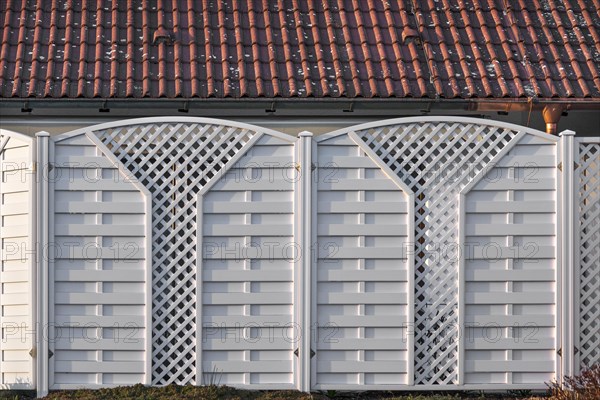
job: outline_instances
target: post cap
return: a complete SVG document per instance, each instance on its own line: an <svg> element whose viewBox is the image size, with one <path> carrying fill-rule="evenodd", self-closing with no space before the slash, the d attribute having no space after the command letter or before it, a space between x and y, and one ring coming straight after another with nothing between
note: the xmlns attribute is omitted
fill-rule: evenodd
<svg viewBox="0 0 600 400"><path fill-rule="evenodd" d="M311 137L313 136L312 132L307 131L303 131L299 133L299 137Z"/></svg>
<svg viewBox="0 0 600 400"><path fill-rule="evenodd" d="M48 137L51 135L48 132L44 131L40 131L35 134L36 137Z"/></svg>
<svg viewBox="0 0 600 400"><path fill-rule="evenodd" d="M576 134L576 132L571 130L565 130L561 132L560 131L559 136L575 136Z"/></svg>

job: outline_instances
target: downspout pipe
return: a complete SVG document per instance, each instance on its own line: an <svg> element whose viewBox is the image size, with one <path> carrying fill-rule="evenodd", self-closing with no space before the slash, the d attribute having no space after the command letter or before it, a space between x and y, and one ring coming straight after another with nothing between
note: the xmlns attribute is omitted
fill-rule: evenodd
<svg viewBox="0 0 600 400"><path fill-rule="evenodd" d="M546 132L549 134L556 135L557 131L557 126L562 114L565 109L564 105L556 104L551 104L545 106L542 111L542 115L546 124Z"/></svg>

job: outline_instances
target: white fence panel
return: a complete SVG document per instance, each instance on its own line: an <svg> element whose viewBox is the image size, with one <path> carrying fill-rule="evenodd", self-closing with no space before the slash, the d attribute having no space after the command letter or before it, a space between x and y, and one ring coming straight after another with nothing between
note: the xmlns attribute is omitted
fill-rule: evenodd
<svg viewBox="0 0 600 400"><path fill-rule="evenodd" d="M294 269L299 250L294 238L294 190L298 175L294 162L294 145L292 141L263 135L237 162L210 187L206 187L199 196L198 213L198 225L202 231L201 240L203 255L200 267L202 291L202 335L201 352L203 384L217 383L240 387L265 388L294 388L296 366L294 352L298 346L299 334L294 308Z"/></svg>
<svg viewBox="0 0 600 400"><path fill-rule="evenodd" d="M557 377L557 342L559 338L557 320L557 228L556 223L557 203L557 140L550 136L543 137L527 134L502 158L486 170L486 175L462 196L464 246L463 301L461 305L464 321L462 338L464 349L464 384L495 384L541 386Z"/></svg>
<svg viewBox="0 0 600 400"><path fill-rule="evenodd" d="M0 389L30 389L35 387L34 362L35 335L34 331L33 310L35 306L35 297L32 288L35 268L34 233L34 197L35 177L33 159L34 146L31 138L12 132L0 129L0 257Z"/></svg>
<svg viewBox="0 0 600 400"><path fill-rule="evenodd" d="M133 384L223 384L254 389L392 390L544 388L546 382L600 361L600 194L600 142L596 139L576 139L567 131L561 139L519 126L467 118L423 117L381 121L348 128L312 140L309 132L299 139L255 126L219 120L192 118L151 118L103 124L50 139L48 180L33 179L34 161L47 157L48 133L38 133L38 144L20 135L0 130L0 325L0 387L51 389L91 388ZM45 341L34 342L37 321L47 325ZM35 263L34 241L46 245Z"/></svg>
<svg viewBox="0 0 600 400"><path fill-rule="evenodd" d="M50 198L50 285L49 335L50 341L50 389L64 389L84 387L106 387L139 383L149 383L149 341L151 337L149 293L149 266L148 250L150 235L148 223L150 216L149 195L122 170L114 158L102 152L95 137L81 134L54 143L51 147Z"/></svg>
<svg viewBox="0 0 600 400"><path fill-rule="evenodd" d="M576 141L575 152L575 184L577 200L575 204L578 213L580 225L575 229L577 239L575 279L577 286L577 290L575 294L576 316L574 321L578 322L574 340L575 348L576 371L583 367L589 367L600 361L600 230L600 140L596 138L581 138Z"/></svg>
<svg viewBox="0 0 600 400"><path fill-rule="evenodd" d="M413 244L413 195L387 168L368 156L364 149L346 135L319 141L317 148L317 168L315 172L316 209L313 228L316 236L313 297L314 338L313 385L314 389L335 389L362 390L370 388L398 387L412 383L413 265L411 261Z"/></svg>

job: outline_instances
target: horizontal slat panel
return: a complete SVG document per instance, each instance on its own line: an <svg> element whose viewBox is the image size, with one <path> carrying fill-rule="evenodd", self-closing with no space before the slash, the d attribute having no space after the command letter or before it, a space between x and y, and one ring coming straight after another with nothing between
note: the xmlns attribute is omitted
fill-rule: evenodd
<svg viewBox="0 0 600 400"><path fill-rule="evenodd" d="M377 202L373 201L357 202L347 201L349 202L318 202L318 212L327 214L332 213L347 213L351 214L362 213L396 213L403 214L408 212L408 207L406 202Z"/></svg>
<svg viewBox="0 0 600 400"><path fill-rule="evenodd" d="M60 339L55 341L54 348L57 350L90 350L94 351L99 350L116 350L139 351L145 350L145 339L126 339L122 337L115 339Z"/></svg>
<svg viewBox="0 0 600 400"><path fill-rule="evenodd" d="M204 324L214 324L214 327L222 328L229 327L243 327L247 325L248 327L257 326L263 327L274 326L282 326L292 323L292 315L278 315L254 316L233 315L223 316L205 316L201 317ZM205 328L209 328L206 325Z"/></svg>
<svg viewBox="0 0 600 400"><path fill-rule="evenodd" d="M318 235L337 236L407 236L407 225L392 225L374 224L370 225L354 224L318 224Z"/></svg>
<svg viewBox="0 0 600 400"><path fill-rule="evenodd" d="M234 166L234 168L264 168L268 169L275 168L294 168L294 164L292 156L264 156L246 155L241 157L238 162Z"/></svg>
<svg viewBox="0 0 600 400"><path fill-rule="evenodd" d="M216 368L219 372L226 373L292 373L292 361L212 361L203 361L203 371L212 371Z"/></svg>
<svg viewBox="0 0 600 400"><path fill-rule="evenodd" d="M144 202L74 202L57 202L55 206L56 213L61 213L84 214L88 213L95 214L100 213L123 214L141 214L145 213L145 206Z"/></svg>
<svg viewBox="0 0 600 400"><path fill-rule="evenodd" d="M24 192L28 192L29 188L29 183L21 181L22 178L17 178L20 179L16 181L6 182L2 182L0 189L0 193L4 194ZM23 172L24 175L27 172ZM23 177L26 178L26 176Z"/></svg>
<svg viewBox="0 0 600 400"><path fill-rule="evenodd" d="M30 315L16 315L14 316L4 316L0 317L0 326L8 328L9 330L16 329L21 329L21 327L27 328L30 323ZM2 348L0 346L0 351Z"/></svg>
<svg viewBox="0 0 600 400"><path fill-rule="evenodd" d="M495 243L490 243L486 246L473 246L473 248L468 251L466 258L468 260L485 259L483 260L506 259L551 259L556 257L556 248L552 246L540 246L530 243L521 247L517 246L508 247L506 246L500 246ZM467 238L467 243L476 243L478 239Z"/></svg>
<svg viewBox="0 0 600 400"><path fill-rule="evenodd" d="M0 227L0 237L4 238L8 238L25 237L29 235L29 225L12 225Z"/></svg>
<svg viewBox="0 0 600 400"><path fill-rule="evenodd" d="M231 351L236 350L285 350L292 349L295 345L292 340L288 339L270 337L266 336L255 339L250 339L240 340L229 334L229 341L226 337L210 339L210 335L208 339L203 339L202 346L203 350L227 350ZM208 328L209 332L212 328Z"/></svg>
<svg viewBox="0 0 600 400"><path fill-rule="evenodd" d="M264 282L291 281L293 273L292 270L243 270L205 270L203 272L203 278L204 282L241 282L264 281Z"/></svg>
<svg viewBox="0 0 600 400"><path fill-rule="evenodd" d="M16 203L0 204L0 212L2 216L9 215L14 215L25 214L30 211L30 206L28 202L19 202L21 203Z"/></svg>
<svg viewBox="0 0 600 400"><path fill-rule="evenodd" d="M517 213L552 213L556 211L555 202L551 201L536 201L532 202L526 201L470 201L466 203L466 211L470 213L506 213L510 212Z"/></svg>
<svg viewBox="0 0 600 400"><path fill-rule="evenodd" d="M318 163L318 167L322 170L321 174L326 174L328 170L335 168L380 168L370 158L363 156L333 156L323 155L319 156Z"/></svg>
<svg viewBox="0 0 600 400"><path fill-rule="evenodd" d="M255 213L268 214L291 213L293 212L293 202L233 202L215 202L207 200L203 205L203 209L204 213L225 214L234 214Z"/></svg>
<svg viewBox="0 0 600 400"><path fill-rule="evenodd" d="M317 272L317 279L320 281L387 281L385 282L394 281L407 281L408 274L406 270L402 270L398 269L394 270L385 270L381 269L371 270L333 270L319 269Z"/></svg>
<svg viewBox="0 0 600 400"><path fill-rule="evenodd" d="M556 157L552 155L537 155L534 157L526 155L514 155L508 154L501 158L496 165L502 167L520 167L524 168L545 167L556 167Z"/></svg>
<svg viewBox="0 0 600 400"><path fill-rule="evenodd" d="M336 324L333 326L346 327L400 327L407 323L407 316L397 315L371 315L359 316L345 315L343 316L337 315L327 317L323 316L319 317L319 325L324 327L328 323Z"/></svg>
<svg viewBox="0 0 600 400"><path fill-rule="evenodd" d="M145 373L145 363L143 362L127 361L129 362L121 361L103 361L99 362L89 361L55 361L55 372L59 373L63 372L68 373L74 373L72 372L82 373Z"/></svg>
<svg viewBox="0 0 600 400"><path fill-rule="evenodd" d="M55 304L119 304L140 305L145 303L145 295L136 293L60 293L55 293Z"/></svg>
<svg viewBox="0 0 600 400"><path fill-rule="evenodd" d="M145 271L141 270L122 270L55 270L55 281L90 282L143 282L146 280Z"/></svg>
<svg viewBox="0 0 600 400"><path fill-rule="evenodd" d="M541 292L513 293L498 292L482 293L473 293L467 292L465 295L465 300L467 303L480 304L553 304L555 300L553 293Z"/></svg>
<svg viewBox="0 0 600 400"><path fill-rule="evenodd" d="M553 349L555 348L555 339L551 338L538 338L537 337L530 339L522 338L488 339L481 339L465 338L465 348L468 350L497 350L501 349L514 350L530 350Z"/></svg>
<svg viewBox="0 0 600 400"><path fill-rule="evenodd" d="M208 260L232 260L255 259L273 260L278 259L288 259L293 256L293 248L286 243L281 243L281 246L265 247L256 247L252 246L244 247L211 247L212 244L210 240L205 238L203 259ZM238 231L237 234L243 236ZM228 236L222 234L218 236ZM288 237L292 235L284 235Z"/></svg>
<svg viewBox="0 0 600 400"><path fill-rule="evenodd" d="M54 163L56 167L88 168L116 168L115 164L112 161L105 157L99 156L81 156L63 155L59 155L55 158Z"/></svg>
<svg viewBox="0 0 600 400"><path fill-rule="evenodd" d="M475 190L552 190L556 189L556 182L554 179L544 178L532 178L530 182L511 179L502 179L494 181L490 180L483 180L478 183Z"/></svg>
<svg viewBox="0 0 600 400"><path fill-rule="evenodd" d="M208 224L203 226L203 234L206 236L291 236L293 233L293 229L291 225L279 225L267 224L263 225L259 224L253 225L236 225L232 224L224 225L219 225L215 224L209 225Z"/></svg>
<svg viewBox="0 0 600 400"><path fill-rule="evenodd" d="M114 179L103 179L93 180L91 179L87 181L83 179L71 180L73 179L61 179L56 181L55 186L55 190L60 191L64 190L73 191L133 191L137 192L138 190L132 183L128 182L124 179L115 181Z"/></svg>
<svg viewBox="0 0 600 400"><path fill-rule="evenodd" d="M13 330L9 330L12 328L4 328L10 331L12 333L5 333L6 337L2 340L2 351L10 350L11 351L17 351L22 350L28 353L32 346L32 336L29 332L18 333ZM25 356L29 357L29 353ZM28 330L31 328L25 328Z"/></svg>
<svg viewBox="0 0 600 400"><path fill-rule="evenodd" d="M0 362L0 370L3 373L26 373L28 374L32 372L32 365L31 361L6 361L4 362Z"/></svg>
<svg viewBox="0 0 600 400"><path fill-rule="evenodd" d="M348 350L352 351L359 350L407 350L407 342L400 337L392 339L384 339L366 338L362 339L340 338L334 337L330 339L322 339L317 341L317 349L322 350Z"/></svg>
<svg viewBox="0 0 600 400"><path fill-rule="evenodd" d="M26 270L12 271L4 271L0 273L0 282L4 283L27 282L30 280L30 271ZM4 256L3 254L3 258L6 259Z"/></svg>
<svg viewBox="0 0 600 400"><path fill-rule="evenodd" d="M545 361L499 361L477 360L465 361L465 365L467 370L479 372L554 372L555 367L553 362Z"/></svg>
<svg viewBox="0 0 600 400"><path fill-rule="evenodd" d="M317 371L320 373L407 373L407 362L402 360L394 361L383 361L380 360L376 361L317 361Z"/></svg>
<svg viewBox="0 0 600 400"><path fill-rule="evenodd" d="M145 226L141 225L102 225L64 224L64 225L55 225L55 235L58 236L145 236Z"/></svg>
<svg viewBox="0 0 600 400"><path fill-rule="evenodd" d="M555 224L468 224L466 227L466 234L472 236L487 236L510 235L555 235Z"/></svg>
<svg viewBox="0 0 600 400"><path fill-rule="evenodd" d="M334 293L331 292L327 293L318 293L318 303L323 304L407 304L407 295L404 293Z"/></svg>
<svg viewBox="0 0 600 400"><path fill-rule="evenodd" d="M5 293L0 296L0 305L23 305L28 304L31 299L29 293Z"/></svg>
<svg viewBox="0 0 600 400"><path fill-rule="evenodd" d="M94 316L66 315L55 315L55 323L60 326L75 326L106 327L118 327L126 329L143 328L146 324L145 317L135 315L113 316Z"/></svg>
<svg viewBox="0 0 600 400"><path fill-rule="evenodd" d="M407 259L408 251L398 247L350 247L334 248L334 247L325 249L321 247L319 249L319 258L326 259L403 259Z"/></svg>
<svg viewBox="0 0 600 400"><path fill-rule="evenodd" d="M257 180L245 179L237 179L234 177L223 179L218 182L212 187L211 191L289 191L293 190L293 175L289 180L281 179L269 179L267 175L261 179Z"/></svg>
<svg viewBox="0 0 600 400"><path fill-rule="evenodd" d="M465 271L465 281L499 281L503 282L514 281L553 281L555 278L555 271L551 270L475 270L472 269Z"/></svg>
<svg viewBox="0 0 600 400"><path fill-rule="evenodd" d="M144 259L146 255L144 248L140 248L130 243L130 247L101 247L101 248L93 246L83 247L61 247L60 250L55 253L55 259L67 259L71 260L80 259L90 260L103 259L121 260L126 261ZM122 236L136 236L131 234ZM115 236L119 233L115 232Z"/></svg>
<svg viewBox="0 0 600 400"><path fill-rule="evenodd" d="M509 327L519 323L519 326L525 326L529 324L529 326L555 326L555 318L551 315L478 315L474 316L470 315L465 315L465 324L468 325L476 324L472 328L477 330L477 327L486 328L486 326L491 329L497 326L502 327Z"/></svg>
<svg viewBox="0 0 600 400"><path fill-rule="evenodd" d="M203 300L204 304L222 305L243 304L291 304L292 300L292 297L291 293L203 293Z"/></svg>
<svg viewBox="0 0 600 400"><path fill-rule="evenodd" d="M388 179L337 179L332 176L331 181L319 181L318 186L318 191L351 191L364 190L368 191L381 190L395 191L400 189L394 182Z"/></svg>

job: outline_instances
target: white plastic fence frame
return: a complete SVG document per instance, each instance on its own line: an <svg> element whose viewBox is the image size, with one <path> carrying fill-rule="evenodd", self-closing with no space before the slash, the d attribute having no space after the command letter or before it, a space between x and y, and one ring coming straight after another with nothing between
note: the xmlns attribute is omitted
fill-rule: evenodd
<svg viewBox="0 0 600 400"><path fill-rule="evenodd" d="M36 355L37 342L40 332L36 328L36 307L39 303L37 298L36 253L34 248L36 241L35 231L37 211L36 202L36 152L35 141L30 137L4 129L0 129L0 303L0 389L33 389L38 378L38 367Z"/></svg>
<svg viewBox="0 0 600 400"><path fill-rule="evenodd" d="M600 336L593 324L599 310L598 287L599 261L597 252L593 253L593 243L598 234L598 186L592 179L597 172L598 138L574 138L572 132L563 132L560 139L522 126L477 119L453 117L416 117L374 122L343 129L312 140L308 132L302 134L294 155L296 168L304 173L294 189L294 237L306 246L302 248L303 257L294 267L294 322L303 324L304 331L312 333L316 315L317 263L310 261L311 245L317 245L318 179L310 180L308 170L323 167L316 164L321 143L344 136L381 170L409 199L409 234L414 231L414 194L364 142L357 132L389 125L441 123L483 126L514 131L516 135L491 161L502 163L502 157L523 140L532 148L543 142L558 144L556 150L541 157L548 173L552 168L552 159L558 168L554 178L546 178L546 183L553 180L556 193L554 218L556 243L543 251L555 260L554 279L556 283L554 340L553 347L562 357L556 356L553 367L556 377L577 372L582 362L598 362L598 355L592 351ZM294 138L254 126L221 120L189 118L145 118L111 123L82 129L50 139L47 133L40 131L35 142L28 137L10 132L31 142L31 160L37 159L37 185L31 186L31 207L32 242L47 243L53 238L53 212L45 213L55 206L49 193L53 193L55 183L44 176L44 167L54 160L54 146L64 141L85 139L78 146L94 146L107 161L101 163L126 175L127 169L100 143L94 131L142 123L211 123L255 129L262 133L293 142ZM457 364L458 384L413 384L411 373L406 385L372 384L337 384L320 386L316 380L318 353L313 354L315 337L305 334L298 349L298 356L294 363L294 386L302 390L333 388L338 389L465 390L544 389L543 383L465 383L465 340L458 340ZM32 291L31 314L32 324L37 323L36 338L53 337L53 327L47 325L54 320L54 281L48 248L39 248L37 272L33 269L30 283L38 289ZM31 376L39 395L44 395L52 385L53 368L48 350L54 351L53 343L41 339L35 349L37 357ZM461 192L459 203L460 215L458 227L461 240L465 239L467 194L484 178L481 170ZM457 281L459 321L462 327L465 320L465 260L460 259ZM143 350L145 357L145 378L141 381L150 385L152 342L146 339ZM151 305L150 269L147 265L145 283L146 304ZM150 220L148 193L139 184L137 190L145 196L144 215ZM112 384L103 383L73 382L73 387L106 387ZM408 301L414 303L414 278L407 281ZM407 372L413 372L413 347L407 349ZM594 145L595 151L581 159L580 150ZM591 244L591 252L581 253L583 241ZM592 350L582 357L581 346L587 344ZM147 306L144 317L149 322L152 310ZM150 260L150 246L146 246L144 260ZM579 222L587 224L587 232L581 231ZM147 229L144 240L151 241L151 233ZM536 212L552 208L549 203ZM409 256L406 263L415 263ZM582 311L588 313L589 319L582 315ZM277 383L267 388L278 388ZM415 317L407 314L409 321ZM415 341L409 334L408 341ZM582 267L588 274L584 277ZM591 345L582 342L591 340Z"/></svg>

